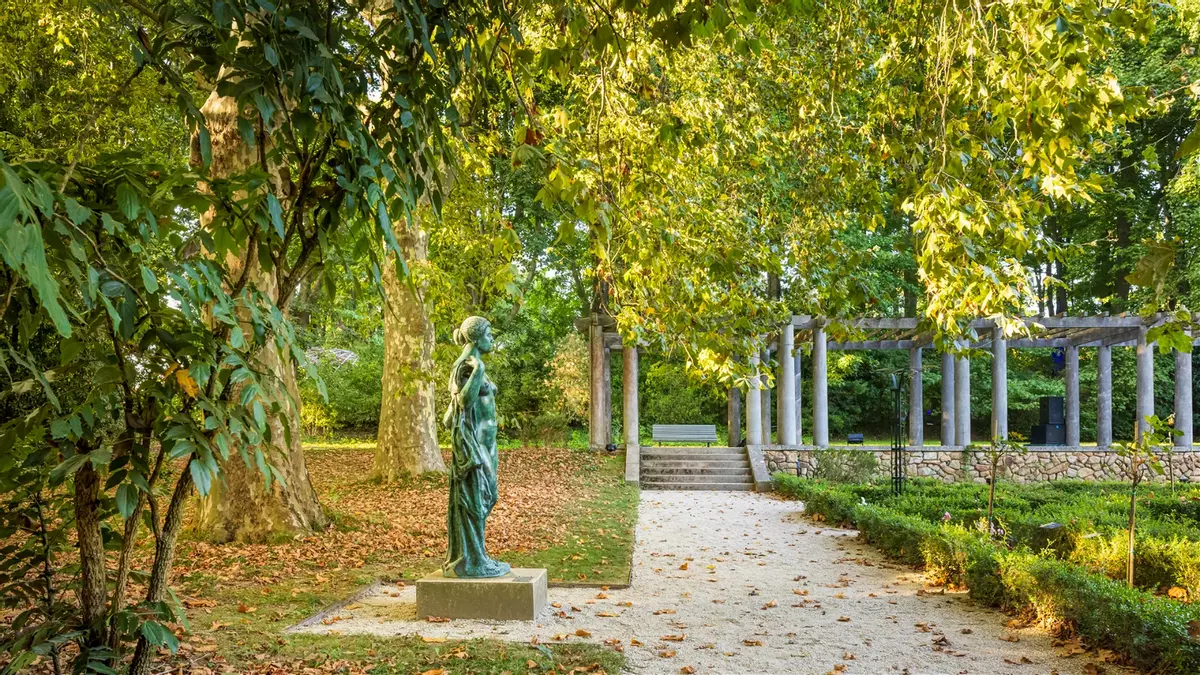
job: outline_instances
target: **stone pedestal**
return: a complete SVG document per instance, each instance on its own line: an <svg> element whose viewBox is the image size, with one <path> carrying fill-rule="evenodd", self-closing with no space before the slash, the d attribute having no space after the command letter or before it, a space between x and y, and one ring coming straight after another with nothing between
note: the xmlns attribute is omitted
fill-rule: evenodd
<svg viewBox="0 0 1200 675"><path fill-rule="evenodd" d="M547 604L547 573L545 569L514 568L507 576L491 578L446 578L440 570L416 582L417 613L420 618L431 616L456 619L533 620Z"/></svg>

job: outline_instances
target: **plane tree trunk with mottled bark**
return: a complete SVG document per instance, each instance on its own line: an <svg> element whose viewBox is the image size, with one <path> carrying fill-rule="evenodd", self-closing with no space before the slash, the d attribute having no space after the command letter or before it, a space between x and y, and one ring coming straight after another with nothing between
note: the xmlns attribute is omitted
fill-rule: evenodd
<svg viewBox="0 0 1200 675"><path fill-rule="evenodd" d="M386 299L384 309L385 347L378 443L373 466L373 476L387 483L402 477L431 472L446 472L446 467L438 445L433 375L433 351L435 336L428 306L414 291L414 285L396 273L394 262L389 255L383 266L383 281ZM427 260L427 236L416 224L419 220L400 234L399 244L410 267L416 268Z"/></svg>
<svg viewBox="0 0 1200 675"><path fill-rule="evenodd" d="M208 495L201 498L195 515L194 528L201 535L217 541L266 541L278 535L323 529L328 523L309 478L301 445L300 401L295 369L290 356L269 348L259 354L260 366L277 378L287 395L282 402L282 413L269 419L273 443L264 449L267 463L275 468L283 480L272 480L269 487L253 456L249 466L235 449L223 464L221 480L215 481ZM233 98L219 96L214 92L202 108L211 134L211 176L228 176L264 162L266 134L258 134L258 148L247 144L238 131L236 104ZM237 278L248 264L251 283L281 306L288 304L280 295L279 270L263 270L255 251L249 250L227 257L230 278ZM270 186L282 203L287 203L292 186L285 167L267 166L272 178Z"/></svg>

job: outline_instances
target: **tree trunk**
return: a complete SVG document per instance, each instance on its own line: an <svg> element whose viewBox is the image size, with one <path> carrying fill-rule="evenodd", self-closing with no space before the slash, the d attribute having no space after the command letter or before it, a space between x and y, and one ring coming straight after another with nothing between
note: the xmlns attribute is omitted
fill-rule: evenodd
<svg viewBox="0 0 1200 675"><path fill-rule="evenodd" d="M915 269L906 269L903 274L904 283L903 290L903 317L916 317L917 313L918 299L916 291L918 281Z"/></svg>
<svg viewBox="0 0 1200 675"><path fill-rule="evenodd" d="M231 452L230 459L223 463L221 479L214 482L208 496L200 498L194 523L196 530L212 540L223 542L232 541L258 542L267 541L280 534L322 530L328 523L310 479L302 449L299 394L294 367L288 358L285 363L274 349L267 348L259 356L260 365L280 378L295 405L284 404L290 430L290 439L284 433L284 420L278 416L268 418L274 444L266 449L268 462L282 474L284 482L273 480L268 490L263 473L255 466L248 466L236 452Z"/></svg>
<svg viewBox="0 0 1200 675"><path fill-rule="evenodd" d="M402 476L447 471L437 441L433 372L434 329L427 305L415 294L410 283L397 275L393 258L388 255L383 266L383 281L386 298L384 311L385 350L382 380L382 396L377 445L372 475L385 482L391 482ZM427 235L416 226L398 233L400 246L411 270L427 260Z"/></svg>
<svg viewBox="0 0 1200 675"><path fill-rule="evenodd" d="M1045 291L1047 308L1050 316L1057 316L1057 311L1055 300L1055 287L1051 284L1047 284ZM1047 279L1058 279L1054 276L1053 263L1048 260L1045 264L1045 270L1044 274Z"/></svg>
<svg viewBox="0 0 1200 675"><path fill-rule="evenodd" d="M75 516L81 567L81 584L79 595L83 622L88 633L88 645L98 647L106 643L104 615L106 610L107 592L106 563L99 508L100 478L89 460L76 472L74 482L75 501Z"/></svg>
<svg viewBox="0 0 1200 675"><path fill-rule="evenodd" d="M279 379L288 397L282 401L284 414L268 419L274 445L266 450L268 463L276 467L285 481L272 481L269 490L261 472L255 467L246 465L239 453L233 452L223 464L220 479L215 481L209 495L200 499L194 523L197 532L216 541L265 541L276 535L322 529L328 522L310 481L301 447L300 401L295 370L290 357L268 346L257 355L261 367ZM219 96L214 92L202 107L211 135L212 155L211 176L230 176L262 162L267 153L265 134L259 134L259 145L252 148L244 142L238 130L235 99ZM277 271L267 272L261 269L257 256L250 252L226 260L231 278L236 278L247 265L253 266L249 271L251 283L279 303ZM272 176L271 187L282 202L287 203L290 183L284 167L266 167ZM284 435L284 416L291 435ZM206 215L203 222L206 226L211 217Z"/></svg>
<svg viewBox="0 0 1200 675"><path fill-rule="evenodd" d="M191 493L192 481L189 467L185 466L178 479L163 523L162 532L156 543L154 560L151 570L146 598L148 604L160 603L166 598L177 540L183 521L185 503ZM129 669L129 675L148 675L153 658L152 647L144 636L139 637Z"/></svg>
<svg viewBox="0 0 1200 675"><path fill-rule="evenodd" d="M1068 293L1067 289L1065 285L1061 285L1056 288L1057 301L1056 308L1058 314L1066 315L1068 311L1068 301L1067 297ZM1056 262L1056 276L1060 283L1065 284L1066 270L1063 262L1060 260Z"/></svg>
<svg viewBox="0 0 1200 675"><path fill-rule="evenodd" d="M1118 204L1116 222L1116 235L1115 254L1120 261L1113 265L1113 275L1115 295L1119 301L1115 309L1122 312L1128 308L1131 286L1126 277L1131 270L1127 260L1119 258L1122 256L1127 256L1132 239L1132 221L1124 205Z"/></svg>

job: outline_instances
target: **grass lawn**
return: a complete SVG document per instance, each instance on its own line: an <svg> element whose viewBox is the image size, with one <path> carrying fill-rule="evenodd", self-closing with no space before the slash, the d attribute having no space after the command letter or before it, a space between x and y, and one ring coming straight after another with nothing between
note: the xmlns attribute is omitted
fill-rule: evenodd
<svg viewBox="0 0 1200 675"><path fill-rule="evenodd" d="M296 672L308 668L321 672L411 673L416 672L544 672L550 669L617 672L624 661L621 654L597 645L515 645L496 641L426 642L420 638L284 635L283 630L378 580L415 579L438 568L445 550L446 477L437 476L385 486L367 480L373 444L357 441L305 448L313 483L335 523L330 531L282 543L214 545L192 540L181 542L175 589L188 611L191 632L184 636L182 654L198 672ZM561 449L517 449L501 451L500 501L488 522L489 553L516 566L545 567L553 583L626 584L629 578L637 504L637 488L623 483L623 459Z"/></svg>

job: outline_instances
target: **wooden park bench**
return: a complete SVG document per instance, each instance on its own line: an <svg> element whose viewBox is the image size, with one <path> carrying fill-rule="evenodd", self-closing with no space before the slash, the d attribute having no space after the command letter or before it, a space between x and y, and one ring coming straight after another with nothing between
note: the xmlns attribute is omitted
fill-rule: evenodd
<svg viewBox="0 0 1200 675"><path fill-rule="evenodd" d="M848 436L848 445L855 445L853 444L863 445L865 441L864 434L860 433L849 433Z"/></svg>
<svg viewBox="0 0 1200 675"><path fill-rule="evenodd" d="M671 425L655 424L652 428L652 440L660 444L665 441L692 442L704 442L707 448L710 444L718 441L715 425Z"/></svg>

